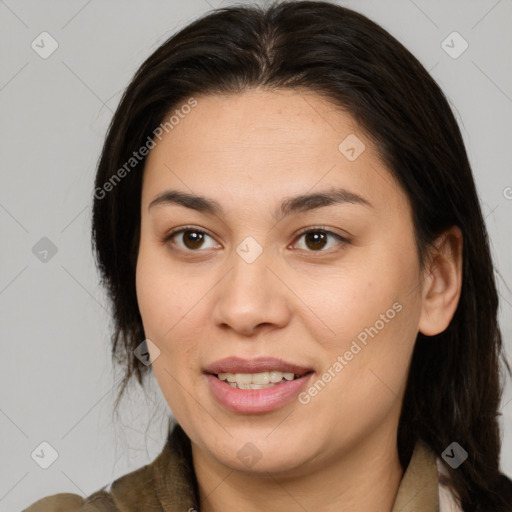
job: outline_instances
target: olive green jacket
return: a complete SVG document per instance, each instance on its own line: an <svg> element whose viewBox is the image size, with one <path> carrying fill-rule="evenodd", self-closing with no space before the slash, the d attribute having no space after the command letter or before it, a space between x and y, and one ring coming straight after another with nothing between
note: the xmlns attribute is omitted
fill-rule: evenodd
<svg viewBox="0 0 512 512"><path fill-rule="evenodd" d="M160 455L151 463L119 478L112 483L109 491L104 487L86 498L71 493L62 493L40 499L22 512L195 512L199 510L197 483L193 469L189 439L178 424L172 431ZM430 449L420 440L416 444L408 466L402 478L392 512L457 512L461 510L456 505L452 495L445 489L439 486L439 474L444 473L440 461Z"/></svg>

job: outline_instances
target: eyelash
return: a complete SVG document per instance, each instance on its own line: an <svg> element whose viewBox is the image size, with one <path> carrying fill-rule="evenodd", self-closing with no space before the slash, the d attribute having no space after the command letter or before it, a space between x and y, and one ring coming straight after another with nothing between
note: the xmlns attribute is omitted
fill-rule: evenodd
<svg viewBox="0 0 512 512"><path fill-rule="evenodd" d="M311 228L306 228L298 233L295 239L296 241L305 234L321 232L327 235L331 235L339 241L341 246L350 243L350 240L340 235L329 230L324 226L316 226ZM169 243L176 235L190 231L206 235L213 239L214 238L205 231L192 226L185 226L172 231L163 237L161 241L163 243ZM201 249L193 250L177 247L177 250L187 253L194 253L201 252ZM330 253L330 250L320 250L316 251L310 250L305 250L306 252L313 253ZM170 242L175 246L177 245L173 242Z"/></svg>

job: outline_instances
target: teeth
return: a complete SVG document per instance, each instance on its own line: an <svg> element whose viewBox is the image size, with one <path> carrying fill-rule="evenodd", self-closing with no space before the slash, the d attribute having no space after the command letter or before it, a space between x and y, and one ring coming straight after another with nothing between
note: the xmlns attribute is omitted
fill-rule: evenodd
<svg viewBox="0 0 512 512"><path fill-rule="evenodd" d="M270 381L270 382L275 383L276 383L281 381L283 377L283 373L278 371L271 371L270 373L269 371Z"/></svg>
<svg viewBox="0 0 512 512"><path fill-rule="evenodd" d="M262 373L248 374L244 374L250 378L251 379L247 383L251 384L264 385L269 384L270 380L270 372L260 372ZM245 375L243 374L238 374L241 375Z"/></svg>
<svg viewBox="0 0 512 512"><path fill-rule="evenodd" d="M232 388L247 389L262 389L270 387L284 380L289 381L294 380L295 376L292 372L268 371L267 372L253 373L235 373L237 374L229 373L219 373L218 376L219 379L227 382Z"/></svg>
<svg viewBox="0 0 512 512"><path fill-rule="evenodd" d="M238 373L236 374L235 375L235 382L238 384L251 384L252 382L252 375L250 374L246 374Z"/></svg>

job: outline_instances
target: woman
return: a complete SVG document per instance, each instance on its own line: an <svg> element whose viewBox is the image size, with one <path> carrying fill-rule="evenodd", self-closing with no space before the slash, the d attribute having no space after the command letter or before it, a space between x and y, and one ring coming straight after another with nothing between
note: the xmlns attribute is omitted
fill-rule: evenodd
<svg viewBox="0 0 512 512"><path fill-rule="evenodd" d="M152 370L176 422L158 459L116 481L86 498L63 493L43 499L26 509L31 512L55 510L148 510L216 512L220 510L413 511L512 511L512 482L499 471L500 437L497 419L501 394L500 361L507 368L497 318L498 298L484 221L460 130L441 90L422 66L395 38L364 16L329 2L282 2L266 8L234 7L217 10L187 26L157 49L139 69L120 102L106 138L95 181L92 234L99 268L115 309L114 355L126 362L125 387L134 375L140 384Z"/></svg>

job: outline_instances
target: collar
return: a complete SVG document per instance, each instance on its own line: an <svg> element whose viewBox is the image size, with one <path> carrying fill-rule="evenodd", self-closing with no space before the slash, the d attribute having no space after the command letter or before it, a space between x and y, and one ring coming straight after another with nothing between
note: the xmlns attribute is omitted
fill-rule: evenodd
<svg viewBox="0 0 512 512"><path fill-rule="evenodd" d="M199 510L198 489L192 462L190 440L181 427L177 425L169 433L167 441L160 455L151 463L114 481L111 486L110 493L119 512L131 512L137 510L172 512L182 512L186 510ZM402 478L393 507L391 512L439 512L439 482L435 453L419 438L414 448L410 461Z"/></svg>
<svg viewBox="0 0 512 512"><path fill-rule="evenodd" d="M394 504L391 512L439 512L439 485L437 459L433 451L419 438L416 443L408 466L402 477Z"/></svg>

